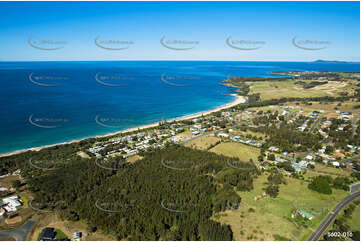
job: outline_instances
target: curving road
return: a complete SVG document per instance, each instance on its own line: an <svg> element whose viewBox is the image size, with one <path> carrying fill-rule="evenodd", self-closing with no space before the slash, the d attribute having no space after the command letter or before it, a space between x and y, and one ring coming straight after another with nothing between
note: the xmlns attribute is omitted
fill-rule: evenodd
<svg viewBox="0 0 361 242"><path fill-rule="evenodd" d="M341 210L352 201L360 197L360 191L359 191L352 194L344 199L338 204L335 207L332 211L322 222L319 226L311 235L308 240L311 241L317 241L328 227L331 223L336 217Z"/></svg>
<svg viewBox="0 0 361 242"><path fill-rule="evenodd" d="M19 227L15 229L7 231L0 231L0 238L13 238L18 241L26 241L27 239L27 237L33 227L36 223L40 216L37 214L35 215L25 223Z"/></svg>

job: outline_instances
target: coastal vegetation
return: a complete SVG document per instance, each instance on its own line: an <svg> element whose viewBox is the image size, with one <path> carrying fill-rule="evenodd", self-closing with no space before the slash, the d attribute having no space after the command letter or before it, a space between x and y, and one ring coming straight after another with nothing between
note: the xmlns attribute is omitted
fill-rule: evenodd
<svg viewBox="0 0 361 242"><path fill-rule="evenodd" d="M74 156L68 163L59 165L56 170L43 171L33 167L27 163L22 163L22 176L26 179L28 188L36 195L36 200L48 204L58 204L53 208L59 213L61 218L72 221L86 220L90 226L95 227L113 235L118 239L155 240L163 239L176 240L174 239L193 240L205 239L212 240L232 240L233 236L229 227L210 220L213 213L223 211L229 208L230 204L237 206L241 200L234 189L241 191L253 189L253 177L257 176L251 164L242 162L236 159L232 162L244 170L239 170L227 165L227 157L217 155L213 153L176 146L171 146L164 150L157 150L145 156L142 161L130 164L117 171L111 171L97 167L93 159L84 159ZM183 162L166 163L170 166L164 166L162 160L176 160L180 158L191 161L188 165Z"/></svg>

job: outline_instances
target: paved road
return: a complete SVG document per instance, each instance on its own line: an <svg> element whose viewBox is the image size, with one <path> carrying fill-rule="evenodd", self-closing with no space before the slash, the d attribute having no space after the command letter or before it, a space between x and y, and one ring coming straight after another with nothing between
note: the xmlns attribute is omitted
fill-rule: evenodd
<svg viewBox="0 0 361 242"><path fill-rule="evenodd" d="M311 235L308 240L311 241L317 241L323 233L328 227L331 223L336 217L339 212L347 205L352 201L355 199L360 197L360 191L359 191L352 194L344 199L338 204L335 207L332 211L322 222L319 226Z"/></svg>
<svg viewBox="0 0 361 242"><path fill-rule="evenodd" d="M27 239L27 237L33 227L36 223L40 216L36 214L34 216L25 223L19 227L13 230L7 231L0 231L0 237L4 238L8 238L10 237L15 239L18 241L26 241Z"/></svg>
<svg viewBox="0 0 361 242"><path fill-rule="evenodd" d="M318 119L317 119L310 129L308 133L312 133L317 126L321 120L322 119L322 115L319 115Z"/></svg>
<svg viewBox="0 0 361 242"><path fill-rule="evenodd" d="M351 138L354 136L356 127L356 122L358 121L359 117L358 115L354 115L352 122L352 129Z"/></svg>

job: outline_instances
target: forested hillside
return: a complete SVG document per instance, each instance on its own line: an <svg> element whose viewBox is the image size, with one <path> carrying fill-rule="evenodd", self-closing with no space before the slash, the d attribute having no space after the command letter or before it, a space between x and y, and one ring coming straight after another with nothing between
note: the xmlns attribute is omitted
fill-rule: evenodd
<svg viewBox="0 0 361 242"><path fill-rule="evenodd" d="M84 219L93 230L100 229L115 236L119 239L138 240L232 240L233 236L229 226L223 225L209 219L213 213L236 207L242 199L236 194L235 190L251 190L253 186L253 178L258 174L255 168L251 163L241 162L236 159L229 161L227 157L204 151L200 151L178 146L170 146L166 148L149 153L142 159L133 164L120 161L116 163L110 162L102 162L102 166L98 166L99 162L94 159L83 159L76 156L71 156L61 162L41 163L21 162L22 175L25 179L30 190L37 194L36 204L43 204L42 209L56 209L64 219L75 220ZM50 160L55 158L43 156L38 158ZM111 169L103 169L107 164Z"/></svg>

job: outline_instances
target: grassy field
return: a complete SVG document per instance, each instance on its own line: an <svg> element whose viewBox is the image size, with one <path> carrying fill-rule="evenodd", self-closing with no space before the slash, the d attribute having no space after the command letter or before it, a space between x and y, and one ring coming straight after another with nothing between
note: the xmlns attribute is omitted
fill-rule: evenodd
<svg viewBox="0 0 361 242"><path fill-rule="evenodd" d="M350 112L354 114L359 114L360 112L359 108L356 106L360 104L359 103L354 101L349 101L345 102L342 102L341 106L337 106L339 102L328 103L310 102L313 105L306 105L302 104L296 105L296 103L294 102L289 102L285 104L285 105L297 107L298 106L304 110L306 112L311 112L317 110L324 110L326 114L336 115L340 115L335 112L335 108L336 106L338 110L346 112Z"/></svg>
<svg viewBox="0 0 361 242"><path fill-rule="evenodd" d="M186 138L192 137L192 132L188 130L186 131L185 131L176 135L177 136L183 138L184 137L188 137Z"/></svg>
<svg viewBox="0 0 361 242"><path fill-rule="evenodd" d="M88 154L83 151L79 151L78 153L77 151L77 155L78 155L83 158L89 159L90 157Z"/></svg>
<svg viewBox="0 0 361 242"><path fill-rule="evenodd" d="M202 150L207 150L210 146L215 144L220 141L220 139L214 136L205 135L207 136L202 136L185 144L186 147L189 147Z"/></svg>
<svg viewBox="0 0 361 242"><path fill-rule="evenodd" d="M316 163L314 171L315 169L316 173L318 171L322 173L322 172L326 174L332 174L337 175L348 176L352 173L349 171L344 169L338 168L333 167L321 164Z"/></svg>
<svg viewBox="0 0 361 242"><path fill-rule="evenodd" d="M1 178L0 181L0 186L8 188L8 189L12 187L12 182L17 181L15 180L19 180L19 177L17 176L6 176L8 177Z"/></svg>
<svg viewBox="0 0 361 242"><path fill-rule="evenodd" d="M339 176L345 176L347 177L351 175L351 171L345 169L337 168L321 164L317 163L316 162L315 169L312 170L312 169L307 170L306 175L305 173L305 178L311 178L317 176L325 176L327 175L333 177L331 178L335 178Z"/></svg>
<svg viewBox="0 0 361 242"><path fill-rule="evenodd" d="M250 192L238 192L242 200L240 206L237 210L227 210L219 219L220 222L230 225L233 231L236 240L275 240L275 236L281 236L290 240L306 240L311 233L319 224L327 213L340 201L349 194L340 190L334 190L332 195L325 195L312 191L307 188L307 183L296 179L286 178L288 185L281 185L279 194L277 198L264 197L256 201L254 197L264 192L267 180L267 175L263 174L254 181L254 189ZM313 214L314 218L311 221L310 228L306 228L298 226L290 220L291 211L297 207L299 209L304 209Z"/></svg>
<svg viewBox="0 0 361 242"><path fill-rule="evenodd" d="M352 215L351 224L350 222L351 228L351 229L358 230L360 230L360 200L356 200L358 201L358 205L354 211Z"/></svg>
<svg viewBox="0 0 361 242"><path fill-rule="evenodd" d="M327 84L308 89L304 89L301 85L294 84L294 80L288 80L286 81L275 81L253 82L247 82L248 85L250 85L250 90L249 94L260 93L261 95L261 100L278 99L284 97L308 97L331 96L337 96L341 92L347 88L346 83L336 82L330 82Z"/></svg>
<svg viewBox="0 0 361 242"><path fill-rule="evenodd" d="M258 157L260 154L260 149L255 147L250 146L239 143L233 142L224 142L226 143L221 143L209 150L212 152L216 152L214 153L220 154L231 157L236 157L244 161L249 161L249 159L254 159L252 160L256 162Z"/></svg>

